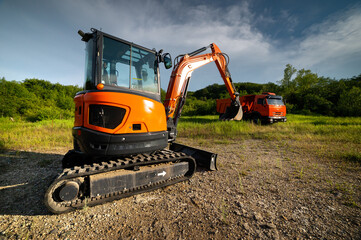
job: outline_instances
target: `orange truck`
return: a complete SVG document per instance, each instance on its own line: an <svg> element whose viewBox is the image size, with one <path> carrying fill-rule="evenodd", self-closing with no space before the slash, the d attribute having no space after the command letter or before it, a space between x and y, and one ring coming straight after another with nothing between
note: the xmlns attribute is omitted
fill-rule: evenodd
<svg viewBox="0 0 361 240"><path fill-rule="evenodd" d="M251 120L256 123L260 122L264 123L285 122L287 121L286 114L286 107L283 101L283 97L270 92L265 92L260 95L246 95L239 98L242 107L243 113L243 119L247 120ZM222 115L226 113L226 109L231 103L231 99L217 99L217 111L220 115L220 119L222 119Z"/></svg>

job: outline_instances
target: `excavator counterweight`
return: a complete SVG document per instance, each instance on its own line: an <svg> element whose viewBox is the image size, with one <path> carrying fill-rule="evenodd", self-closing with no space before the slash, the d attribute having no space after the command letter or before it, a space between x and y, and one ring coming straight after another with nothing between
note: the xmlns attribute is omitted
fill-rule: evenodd
<svg viewBox="0 0 361 240"><path fill-rule="evenodd" d="M178 120L185 102L188 85L193 70L211 62L215 62L225 83L231 98L230 118L239 118L242 110L228 70L226 56L214 43L209 46L177 57L168 86L165 102L161 103L159 65L163 62L166 69L172 68L172 61L169 53L158 52L94 29L89 33L78 31L86 45L86 61L84 90L74 96L75 108L75 119L72 131L74 148L65 155L62 161L63 170L49 187L45 195L45 204L52 213L62 213L86 206L92 206L173 184L191 178L198 166L210 170L216 170L217 154L175 143ZM211 47L211 53L199 54Z"/></svg>

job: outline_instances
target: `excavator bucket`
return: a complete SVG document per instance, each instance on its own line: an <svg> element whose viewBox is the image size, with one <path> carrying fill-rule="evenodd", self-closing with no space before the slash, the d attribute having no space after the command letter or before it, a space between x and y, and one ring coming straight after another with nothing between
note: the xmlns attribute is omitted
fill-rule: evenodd
<svg viewBox="0 0 361 240"><path fill-rule="evenodd" d="M238 102L232 101L231 105L230 106L226 108L226 110L224 114L220 115L219 119L222 120L235 120L239 121L242 119L243 115L242 105L237 103Z"/></svg>

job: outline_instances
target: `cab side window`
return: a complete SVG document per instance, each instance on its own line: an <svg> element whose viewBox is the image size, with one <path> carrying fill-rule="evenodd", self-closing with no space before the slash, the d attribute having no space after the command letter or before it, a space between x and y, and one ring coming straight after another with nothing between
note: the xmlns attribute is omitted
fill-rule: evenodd
<svg viewBox="0 0 361 240"><path fill-rule="evenodd" d="M257 100L257 104L263 105L264 99L265 98L260 98Z"/></svg>

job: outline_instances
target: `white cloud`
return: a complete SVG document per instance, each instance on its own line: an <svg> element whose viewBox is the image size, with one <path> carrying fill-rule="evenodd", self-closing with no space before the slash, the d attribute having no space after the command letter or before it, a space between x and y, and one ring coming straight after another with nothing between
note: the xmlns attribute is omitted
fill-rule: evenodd
<svg viewBox="0 0 361 240"><path fill-rule="evenodd" d="M299 21L297 17L291 14L290 13L289 11L285 10L281 10L280 15L280 19L284 22L287 27L287 31L289 32L293 32L295 31L295 27L297 26Z"/></svg>
<svg viewBox="0 0 361 240"><path fill-rule="evenodd" d="M81 21L83 25L88 25L92 27L100 28L104 31L112 34L141 44L159 47L169 47L175 50L182 51L186 50L191 52L195 48L207 45L213 41L218 40L219 45L222 45L224 49L240 53L257 48L257 52L268 51L269 45L262 38L262 34L251 28L251 21L252 15L249 10L246 2L236 4L225 9L214 8L204 5L193 6L189 4L178 1L166 1L166 4L159 1L133 1L119 4L118 2L108 1L87 1L88 4L84 4L80 1L72 1L62 6L64 12L76 21Z"/></svg>
<svg viewBox="0 0 361 240"><path fill-rule="evenodd" d="M350 60L355 57L361 60L361 8L355 8L344 12L340 13L327 19L321 23L314 25L306 32L306 36L303 40L299 42L297 48L290 52L290 60L297 65L310 68L315 67L325 74L328 71L345 73L341 68ZM353 72L350 76L358 74L361 72L361 62L358 62L359 67L358 72Z"/></svg>
<svg viewBox="0 0 361 240"><path fill-rule="evenodd" d="M114 35L150 48L163 49L174 56L196 50L213 42L217 44L223 52L227 53L231 58L231 67L241 69L252 63L264 62L270 59L271 45L264 39L262 34L251 26L253 15L250 11L247 2L241 2L225 8L216 8L206 5L193 6L189 3L178 1L133 1L125 3L121 3L110 1L91 1L84 4L78 1L70 1L63 5L59 5L63 12L75 21L80 21L82 26L95 27ZM192 75L197 78L191 82L190 89L204 87L217 81L222 82L218 74L208 67L206 72L199 70L201 74ZM167 83L169 77L163 72L165 76L161 78ZM238 78L239 82L247 79ZM248 82L256 78L252 79L247 78ZM164 82L162 87L166 87Z"/></svg>

